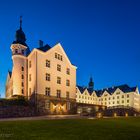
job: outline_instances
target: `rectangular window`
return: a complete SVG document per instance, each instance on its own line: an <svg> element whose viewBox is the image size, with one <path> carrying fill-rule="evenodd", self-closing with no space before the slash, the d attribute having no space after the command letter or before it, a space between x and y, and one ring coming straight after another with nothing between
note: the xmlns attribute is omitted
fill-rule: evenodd
<svg viewBox="0 0 140 140"><path fill-rule="evenodd" d="M66 94L66 98L69 99L69 92L67 90Z"/></svg>
<svg viewBox="0 0 140 140"><path fill-rule="evenodd" d="M21 70L24 71L24 67L22 65Z"/></svg>
<svg viewBox="0 0 140 140"><path fill-rule="evenodd" d="M61 90L57 90L57 98L61 98Z"/></svg>
<svg viewBox="0 0 140 140"><path fill-rule="evenodd" d="M124 98L124 95L122 95L122 98Z"/></svg>
<svg viewBox="0 0 140 140"><path fill-rule="evenodd" d="M61 54L60 60L63 61L63 58Z"/></svg>
<svg viewBox="0 0 140 140"><path fill-rule="evenodd" d="M120 92L117 92L116 95L120 94Z"/></svg>
<svg viewBox="0 0 140 140"><path fill-rule="evenodd" d="M57 77L57 84L61 84L61 77Z"/></svg>
<svg viewBox="0 0 140 140"><path fill-rule="evenodd" d="M31 61L29 61L29 68L31 68Z"/></svg>
<svg viewBox="0 0 140 140"><path fill-rule="evenodd" d="M59 60L63 61L63 59L62 55L61 55L57 53L55 53L55 58Z"/></svg>
<svg viewBox="0 0 140 140"><path fill-rule="evenodd" d="M47 87L45 89L45 95L50 96L50 89L51 88Z"/></svg>
<svg viewBox="0 0 140 140"><path fill-rule="evenodd" d="M22 89L21 93L22 91L22 94L24 94L24 90Z"/></svg>
<svg viewBox="0 0 140 140"><path fill-rule="evenodd" d="M124 103L124 100L122 100L122 103Z"/></svg>
<svg viewBox="0 0 140 140"><path fill-rule="evenodd" d="M58 59L61 60L61 56L62 55L58 54Z"/></svg>
<svg viewBox="0 0 140 140"><path fill-rule="evenodd" d="M70 74L70 69L68 68L67 67L66 72L69 76Z"/></svg>
<svg viewBox="0 0 140 140"><path fill-rule="evenodd" d="M29 81L31 81L31 74L29 74Z"/></svg>
<svg viewBox="0 0 140 140"><path fill-rule="evenodd" d="M24 87L24 83L22 81L21 86Z"/></svg>
<svg viewBox="0 0 140 140"><path fill-rule="evenodd" d="M117 99L119 99L119 96L117 96Z"/></svg>
<svg viewBox="0 0 140 140"><path fill-rule="evenodd" d="M46 81L50 81L50 74L46 73Z"/></svg>
<svg viewBox="0 0 140 140"><path fill-rule="evenodd" d="M57 53L55 53L55 57L57 60Z"/></svg>
<svg viewBox="0 0 140 140"><path fill-rule="evenodd" d="M129 100L127 100L127 103L129 103Z"/></svg>
<svg viewBox="0 0 140 140"><path fill-rule="evenodd" d="M61 65L57 64L57 71L61 71Z"/></svg>
<svg viewBox="0 0 140 140"><path fill-rule="evenodd" d="M127 95L127 98L129 98L129 95Z"/></svg>
<svg viewBox="0 0 140 140"><path fill-rule="evenodd" d="M24 75L22 75L21 78L24 79Z"/></svg>
<svg viewBox="0 0 140 140"><path fill-rule="evenodd" d="M50 69L50 61L48 60L46 60L46 67L49 67Z"/></svg>
<svg viewBox="0 0 140 140"><path fill-rule="evenodd" d="M70 80L66 80L66 86L70 86Z"/></svg>
<svg viewBox="0 0 140 140"><path fill-rule="evenodd" d="M117 101L117 104L119 104L119 101Z"/></svg>

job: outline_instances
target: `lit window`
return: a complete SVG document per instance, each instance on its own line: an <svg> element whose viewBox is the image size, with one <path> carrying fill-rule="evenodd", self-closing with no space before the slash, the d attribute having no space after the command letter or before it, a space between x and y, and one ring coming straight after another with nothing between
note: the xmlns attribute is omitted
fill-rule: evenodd
<svg viewBox="0 0 140 140"><path fill-rule="evenodd" d="M48 87L46 87L45 92L46 95L49 96L50 96L50 88Z"/></svg>
<svg viewBox="0 0 140 140"><path fill-rule="evenodd" d="M50 67L50 61L48 60L46 60L46 67Z"/></svg>
<svg viewBox="0 0 140 140"><path fill-rule="evenodd" d="M31 61L29 61L29 68L31 68Z"/></svg>
<svg viewBox="0 0 140 140"><path fill-rule="evenodd" d="M57 71L61 71L61 65L57 64Z"/></svg>
<svg viewBox="0 0 140 140"><path fill-rule="evenodd" d="M70 69L68 68L67 67L66 72L69 76L70 74Z"/></svg>
<svg viewBox="0 0 140 140"><path fill-rule="evenodd" d="M70 86L70 80L66 80L66 86Z"/></svg>
<svg viewBox="0 0 140 140"><path fill-rule="evenodd" d="M46 73L46 81L50 81L50 74Z"/></svg>
<svg viewBox="0 0 140 140"><path fill-rule="evenodd" d="M69 96L69 92L66 92L66 97L68 100Z"/></svg>
<svg viewBox="0 0 140 140"><path fill-rule="evenodd" d="M60 98L61 96L61 90L57 90L57 98Z"/></svg>
<svg viewBox="0 0 140 140"><path fill-rule="evenodd" d="M57 84L61 84L61 77L57 77Z"/></svg>

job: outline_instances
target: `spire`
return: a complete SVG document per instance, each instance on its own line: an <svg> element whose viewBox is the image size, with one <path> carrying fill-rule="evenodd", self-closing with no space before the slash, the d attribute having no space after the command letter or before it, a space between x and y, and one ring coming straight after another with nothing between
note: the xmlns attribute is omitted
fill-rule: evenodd
<svg viewBox="0 0 140 140"><path fill-rule="evenodd" d="M90 89L92 89L93 91L94 87L94 83L92 77L90 77L89 85L88 85Z"/></svg>
<svg viewBox="0 0 140 140"><path fill-rule="evenodd" d="M22 29L22 16L20 16L20 21L19 19L20 23L20 28L16 31L15 40L13 43L14 44L19 43L23 45L27 46L26 41L26 37Z"/></svg>
<svg viewBox="0 0 140 140"><path fill-rule="evenodd" d="M22 16L20 16L20 30L22 30Z"/></svg>

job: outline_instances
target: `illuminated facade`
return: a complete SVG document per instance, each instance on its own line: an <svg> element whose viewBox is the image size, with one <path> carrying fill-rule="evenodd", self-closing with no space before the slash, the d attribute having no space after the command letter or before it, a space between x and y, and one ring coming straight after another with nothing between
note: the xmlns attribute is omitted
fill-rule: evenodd
<svg viewBox="0 0 140 140"><path fill-rule="evenodd" d="M39 42L39 48L36 48L31 51L30 50L26 43L26 40L24 32L22 31L21 22L20 23L20 29L16 31L16 40L12 43L11 47L12 53L13 67L12 72L8 72L8 74L6 84L6 98L10 98L16 95L21 95L27 97L28 99L33 98L36 96L40 102L38 103L38 107L42 106L46 109L47 109L49 113L66 113L70 110L72 105L77 101L75 101L76 85L76 66L72 65L70 61L62 47L60 43L51 48L49 45L43 45L42 41Z"/></svg>
<svg viewBox="0 0 140 140"><path fill-rule="evenodd" d="M127 107L131 107L137 110L138 111L140 111L140 96L139 92L138 87L129 87L128 85L124 85L118 86L113 87L100 90L94 90L94 85L92 79L92 77L89 83L89 87L87 88L82 87L78 86L77 88L76 97L76 102L81 103L91 104L98 105L103 105L108 107L109 108L115 107L113 108L122 107L120 108Z"/></svg>
<svg viewBox="0 0 140 140"><path fill-rule="evenodd" d="M21 21L20 24L20 29L16 31L16 40L12 43L11 48L12 53L13 67L12 72L8 72L6 84L6 98L11 98L17 95L24 96L35 103L37 108L40 108L51 114L63 114L71 112L71 110L75 108L76 102L79 103L88 104L98 106L105 106L109 108L114 107L130 107L134 108L140 112L140 96L139 92L138 87L130 87L126 85L117 86L100 90L94 90L94 83L91 77L88 88L77 86L76 88L76 66L72 65L70 61L62 47L60 43L51 48L49 45L43 45L42 41L39 42L39 48L34 48L31 52L26 42L26 38L21 26Z"/></svg>

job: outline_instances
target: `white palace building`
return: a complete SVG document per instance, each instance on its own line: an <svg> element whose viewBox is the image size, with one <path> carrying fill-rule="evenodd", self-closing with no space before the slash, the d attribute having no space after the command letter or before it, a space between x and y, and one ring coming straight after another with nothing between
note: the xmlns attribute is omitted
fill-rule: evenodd
<svg viewBox="0 0 140 140"><path fill-rule="evenodd" d="M94 90L94 83L91 77L90 80L88 87L85 87L77 86L76 95L76 102L79 103L89 104L98 105L102 105L107 107L108 108L117 108L117 107L121 108L126 107L130 107L136 109L138 111L140 111L140 96L139 92L138 87L130 87L127 85L114 86L114 87L107 88L100 90Z"/></svg>
<svg viewBox="0 0 140 140"><path fill-rule="evenodd" d="M15 40L11 45L12 58L13 62L13 67L11 73L9 70L6 83L6 98L11 98L18 95L27 97L29 99L33 98L38 101L38 106L42 106L47 109L49 113L69 113L74 106L78 103L90 104L95 105L103 105L108 107L125 106L129 106L134 108L140 111L140 95L137 87L130 87L127 85L118 86L104 89L102 90L94 90L94 84L91 77L88 88L77 86L76 88L76 71L77 67L72 64L66 54L60 43L51 48L49 45L44 45L42 41L39 42L39 48L34 48L31 52L26 42L26 38L21 26L22 22L20 19L20 28L16 31L16 35Z"/></svg>

